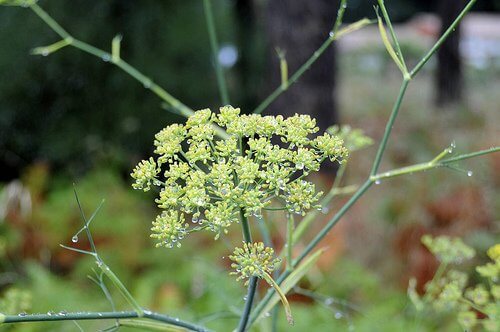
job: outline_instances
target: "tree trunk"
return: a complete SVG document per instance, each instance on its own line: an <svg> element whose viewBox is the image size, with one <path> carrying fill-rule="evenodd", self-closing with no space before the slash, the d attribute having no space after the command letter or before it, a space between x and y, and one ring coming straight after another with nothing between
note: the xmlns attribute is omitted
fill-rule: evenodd
<svg viewBox="0 0 500 332"><path fill-rule="evenodd" d="M274 48L278 48L285 52L290 75L302 65L325 40L333 26L337 12L338 0L310 0L306 1L286 0L273 0L268 2L266 23L269 39L270 59L269 80L272 90L280 85L280 73L279 60ZM296 113L309 114L317 119L321 132L338 121L334 96L335 82L335 44L331 45L319 59L305 74L270 106L269 112L289 116Z"/></svg>
<svg viewBox="0 0 500 332"><path fill-rule="evenodd" d="M436 104L439 106L450 106L462 102L463 98L463 81L462 64L459 47L460 41L460 25L458 25L455 31L451 33L447 39L440 48L437 55L438 61L436 76ZM440 0L438 12L441 22L441 36L460 13L464 6L464 0Z"/></svg>

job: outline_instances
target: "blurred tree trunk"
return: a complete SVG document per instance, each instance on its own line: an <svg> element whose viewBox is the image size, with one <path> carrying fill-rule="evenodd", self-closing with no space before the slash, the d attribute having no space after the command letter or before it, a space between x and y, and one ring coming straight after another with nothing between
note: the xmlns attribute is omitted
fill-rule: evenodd
<svg viewBox="0 0 500 332"><path fill-rule="evenodd" d="M241 95L238 106L242 107L246 110L251 110L255 108L259 99L259 92L260 94L259 83L260 75L257 75L259 64L259 60L263 55L259 53L260 49L256 34L257 30L255 5L253 0L236 0L235 10L238 23L236 33L237 33L238 47L240 49L238 62L236 68L238 72L238 79L240 87Z"/></svg>
<svg viewBox="0 0 500 332"><path fill-rule="evenodd" d="M325 40L334 23L338 6L338 0L311 0L307 1L285 0L273 0L268 2L266 24L269 38L270 60L269 80L272 90L280 85L280 73L279 60L274 48L278 48L285 52L290 75L302 65ZM305 74L270 106L270 113L281 114L288 116L298 113L309 114L317 119L321 131L338 122L334 92L336 83L335 56L335 42L325 52L319 59Z"/></svg>
<svg viewBox="0 0 500 332"><path fill-rule="evenodd" d="M436 76L436 104L439 106L448 106L459 103L463 100L463 79L462 64L459 47L460 41L460 24L456 29L447 39L442 45L438 51L438 62ZM465 0L440 0L438 7L438 12L441 22L441 31L440 35L442 35L455 19L463 8L465 3Z"/></svg>

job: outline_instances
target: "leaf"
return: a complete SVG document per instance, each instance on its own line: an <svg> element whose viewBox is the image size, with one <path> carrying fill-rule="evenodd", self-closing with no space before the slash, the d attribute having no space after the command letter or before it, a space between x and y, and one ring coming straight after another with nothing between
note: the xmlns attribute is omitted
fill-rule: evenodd
<svg viewBox="0 0 500 332"><path fill-rule="evenodd" d="M388 38L387 33L384 26L381 18L378 14L378 12L377 11L378 26L383 43L386 49L391 57L405 77L409 75L407 70L398 57L391 43Z"/></svg>
<svg viewBox="0 0 500 332"><path fill-rule="evenodd" d="M168 324L169 323L162 323L144 320L130 319L126 319L124 320L120 320L120 325L130 327L139 328L140 330L153 331L165 331L169 332L184 331L188 331L184 328L180 327Z"/></svg>
<svg viewBox="0 0 500 332"><path fill-rule="evenodd" d="M341 29L334 35L334 39L338 39L344 35L358 30L370 24L372 24L372 21L366 18L364 18L360 20L350 24L345 27Z"/></svg>
<svg viewBox="0 0 500 332"><path fill-rule="evenodd" d="M325 249L321 249L316 252L310 256L297 268L284 280L280 286L281 291L285 294L289 292L307 273L315 264L318 260ZM259 316L256 320L256 322L265 317L265 314L271 311L274 306L280 301L280 295L277 293L275 293L266 305L261 312Z"/></svg>

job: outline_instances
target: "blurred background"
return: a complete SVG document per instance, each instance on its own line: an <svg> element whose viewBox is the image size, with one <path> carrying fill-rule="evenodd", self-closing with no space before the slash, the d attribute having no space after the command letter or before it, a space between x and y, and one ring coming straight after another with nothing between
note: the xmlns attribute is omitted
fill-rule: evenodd
<svg viewBox="0 0 500 332"><path fill-rule="evenodd" d="M153 135L168 124L185 120L163 108L159 97L109 63L69 47L45 57L29 55L32 48L57 42L58 38L31 10L19 7L0 7L0 312L26 312L110 310L105 298L87 277L94 263L90 258L61 248L59 244L69 245L81 222L73 191L74 182L85 211L89 216L103 198L107 200L93 224L93 233L102 256L144 307L199 321L216 330L227 331L237 324L233 313L243 306L244 287L228 276L229 261L224 258L238 240L239 230L234 229L234 236L214 243L210 236L199 235L176 250L154 249L149 237L150 224L157 212L153 202L154 195L132 191L129 173L138 161L152 154ZM390 331L456 331L459 327L452 318L441 316L418 320L406 295L409 277L416 276L420 287L434 275L437 264L419 241L422 234L446 234L459 236L482 253L499 238L500 184L500 157L498 153L460 163L461 170L441 169L390 180L373 187L333 230L323 244L330 247L314 270L290 297L297 325L289 330ZM303 1L212 0L220 49L215 57L211 54L202 0L170 1L148 0L71 1L43 0L39 4L74 37L109 51L112 37L122 33L122 57L192 109L221 106L213 64L219 60L228 83L231 104L249 113L280 84L278 49L284 52L291 74L323 43L332 27L339 2L318 0ZM381 166L384 170L430 160L454 141L459 154L498 145L500 96L500 6L499 0L479 1L439 53L411 83ZM268 114L309 113L316 117L322 130L338 122L360 128L378 143L401 83L401 75L387 54L374 24L338 40L308 72L263 113ZM393 0L386 2L408 64L414 66L466 3L454 0L425 1ZM377 146L353 154L344 184L361 184L368 174ZM375 18L374 1L349 0L344 22L353 22L364 17ZM1 327L1 331L78 331L78 327L71 322ZM333 181L335 168L328 166L316 180L324 191ZM334 201L328 212L317 220L318 228L343 203L343 198ZM279 248L284 224L276 217L274 242ZM90 331L107 327L101 322L85 322L81 327ZM85 250L89 243L82 238L75 245ZM271 323L265 322L255 329L265 331ZM286 319L280 317L280 331L285 329ZM126 308L117 295L117 306Z"/></svg>

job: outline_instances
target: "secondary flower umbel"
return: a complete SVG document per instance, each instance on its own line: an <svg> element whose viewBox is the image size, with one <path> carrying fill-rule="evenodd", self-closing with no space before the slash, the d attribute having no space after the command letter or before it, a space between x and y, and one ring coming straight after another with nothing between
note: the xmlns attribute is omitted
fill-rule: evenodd
<svg viewBox="0 0 500 332"><path fill-rule="evenodd" d="M241 115L239 109L225 105L217 115L208 109L197 111L188 119L186 125L176 124L168 126L155 135L154 141L156 158L150 158L139 163L131 175L135 179L134 188L148 191L153 186L160 187L159 197L155 200L159 208L164 210L153 224L153 238L158 240L157 246L174 247L188 233L205 229L214 232L216 239L227 232L232 224L239 222L240 212L247 216L260 216L262 210L274 200L290 212L304 215L307 210L319 207L318 200L322 193L316 192L314 184L304 179L309 173L319 170L321 163L327 159L343 162L349 153L340 137L326 133L315 138L310 137L317 133L316 121L307 115L297 115L287 118L281 116ZM225 139L216 138L215 126L225 129L229 137ZM192 223L191 227L183 221L190 215Z"/></svg>

